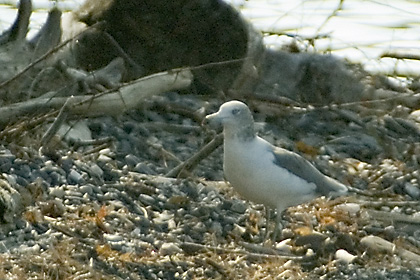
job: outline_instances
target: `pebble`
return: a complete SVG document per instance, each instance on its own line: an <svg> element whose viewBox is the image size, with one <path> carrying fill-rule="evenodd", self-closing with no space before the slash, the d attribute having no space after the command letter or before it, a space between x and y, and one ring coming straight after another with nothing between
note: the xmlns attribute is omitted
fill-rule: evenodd
<svg viewBox="0 0 420 280"><path fill-rule="evenodd" d="M245 202L241 200L234 200L231 207L232 211L237 212L235 213L243 214L247 210L247 206L246 202Z"/></svg>
<svg viewBox="0 0 420 280"><path fill-rule="evenodd" d="M232 225L236 223L237 221L238 220L234 217L230 216L224 216L223 219L223 221L225 225L228 224Z"/></svg>
<svg viewBox="0 0 420 280"><path fill-rule="evenodd" d="M196 217L201 217L201 218L210 216L211 211L210 210L208 207L193 207L195 208L191 209L190 214Z"/></svg>
<svg viewBox="0 0 420 280"><path fill-rule="evenodd" d="M111 242L118 242L123 240L123 237L121 235L113 234L105 234L103 235L106 241Z"/></svg>
<svg viewBox="0 0 420 280"><path fill-rule="evenodd" d="M22 198L19 192L14 189L7 180L0 179L0 221L4 221L10 224L18 214L18 211L21 206L22 202Z"/></svg>
<svg viewBox="0 0 420 280"><path fill-rule="evenodd" d="M4 158L0 157L0 172L4 173L5 172L9 172L13 165L13 160L6 158Z"/></svg>
<svg viewBox="0 0 420 280"><path fill-rule="evenodd" d="M194 224L193 229L195 231L198 233L202 233L206 232L207 229L204 223L200 222L198 222Z"/></svg>
<svg viewBox="0 0 420 280"><path fill-rule="evenodd" d="M89 185L92 189L95 194L103 194L102 189L100 186L89 184Z"/></svg>
<svg viewBox="0 0 420 280"><path fill-rule="evenodd" d="M19 249L19 252L21 252L21 254L29 254L27 255L39 254L41 249L39 245L37 244L36 244L33 246L21 245Z"/></svg>
<svg viewBox="0 0 420 280"><path fill-rule="evenodd" d="M18 182L16 182L17 176L16 174L11 174L5 173L1 175L7 180L7 181L10 185L14 185Z"/></svg>
<svg viewBox="0 0 420 280"><path fill-rule="evenodd" d="M133 169L133 171L136 172L144 174L152 174L150 175L156 174L152 167L151 167L147 164L143 162L139 162Z"/></svg>
<svg viewBox="0 0 420 280"><path fill-rule="evenodd" d="M102 176L104 172L96 163L94 163L90 166L91 174L92 174L99 178L102 177Z"/></svg>
<svg viewBox="0 0 420 280"><path fill-rule="evenodd" d="M234 224L234 227L232 231L231 230L232 234L233 234L239 237L246 233L246 228L238 225L239 224Z"/></svg>
<svg viewBox="0 0 420 280"><path fill-rule="evenodd" d="M112 250L118 251L122 251L124 246L123 243L124 242L111 242L107 243L109 244Z"/></svg>
<svg viewBox="0 0 420 280"><path fill-rule="evenodd" d="M31 228L29 223L23 220L17 220L15 224L17 229L23 230L22 229L29 231L30 231L30 227Z"/></svg>
<svg viewBox="0 0 420 280"><path fill-rule="evenodd" d="M213 221L211 224L211 225L209 230L217 236L219 237L222 236L223 232L223 228L220 222L216 221Z"/></svg>
<svg viewBox="0 0 420 280"><path fill-rule="evenodd" d="M284 271L277 275L276 275L275 279L293 279L295 276L296 275L294 271L292 270L284 270Z"/></svg>
<svg viewBox="0 0 420 280"><path fill-rule="evenodd" d="M57 185L66 183L66 181L65 176L62 175L57 172L54 171L50 173L51 183L53 185Z"/></svg>
<svg viewBox="0 0 420 280"><path fill-rule="evenodd" d="M312 232L312 233L305 235L296 237L295 244L298 246L309 245L310 247L316 251L317 251L323 247L324 243L324 242L327 238L327 236L321 233L317 232Z"/></svg>
<svg viewBox="0 0 420 280"><path fill-rule="evenodd" d="M45 202L39 202L38 204L40 208L43 215L55 218L60 217L65 213L66 208L63 203L61 199L57 199L47 201Z"/></svg>
<svg viewBox="0 0 420 280"><path fill-rule="evenodd" d="M420 241L420 229L415 231L414 230L413 236L416 240Z"/></svg>
<svg viewBox="0 0 420 280"><path fill-rule="evenodd" d="M69 173L74 164L74 163L73 159L69 157L66 157L62 159L61 164L61 168L67 173Z"/></svg>
<svg viewBox="0 0 420 280"><path fill-rule="evenodd" d="M67 177L67 179L68 183L73 184L82 184L84 181L82 174L73 169L71 169Z"/></svg>
<svg viewBox="0 0 420 280"><path fill-rule="evenodd" d="M40 170L48 173L53 172L59 172L63 174L65 174L65 171L61 168L56 165L53 161L49 160L45 162L43 167L40 168ZM62 164L63 166L63 163Z"/></svg>
<svg viewBox="0 0 420 280"><path fill-rule="evenodd" d="M129 167L134 167L142 161L136 156L132 154L127 154L129 155L126 155L124 159L126 163Z"/></svg>
<svg viewBox="0 0 420 280"><path fill-rule="evenodd" d="M289 238L287 239L285 239L280 242L278 242L275 246L276 249L283 252L288 253L290 253L292 250L292 246L290 245L291 241L291 239Z"/></svg>
<svg viewBox="0 0 420 280"><path fill-rule="evenodd" d="M36 169L32 171L32 179L41 178L45 181L47 182L51 182L52 181L50 177L49 173L44 170L38 169Z"/></svg>
<svg viewBox="0 0 420 280"><path fill-rule="evenodd" d="M283 267L287 269L291 269L294 265L294 262L291 260L286 261L283 265Z"/></svg>
<svg viewBox="0 0 420 280"><path fill-rule="evenodd" d="M65 204L75 205L79 205L84 202L82 197L72 196L66 196L66 197L64 201Z"/></svg>
<svg viewBox="0 0 420 280"><path fill-rule="evenodd" d="M16 158L17 157L13 154L12 154L10 150L5 148L2 145L0 148L0 164L4 162L5 161L9 161L13 162Z"/></svg>
<svg viewBox="0 0 420 280"><path fill-rule="evenodd" d="M337 233L335 243L336 248L340 248L345 249L349 251L354 251L355 249L355 243L351 234L342 232L343 233Z"/></svg>
<svg viewBox="0 0 420 280"><path fill-rule="evenodd" d="M177 228L177 226L175 221L172 217L172 219L168 220L168 228L169 230L173 230Z"/></svg>
<svg viewBox="0 0 420 280"><path fill-rule="evenodd" d="M406 183L404 186L406 193L410 195L413 199L419 199L420 197L420 189L418 185L417 184L415 185L410 183Z"/></svg>
<svg viewBox="0 0 420 280"><path fill-rule="evenodd" d="M15 174L22 177L26 179L30 179L32 171L28 164L23 164L17 167L19 168L16 168L15 166Z"/></svg>
<svg viewBox="0 0 420 280"><path fill-rule="evenodd" d="M390 226L385 227L383 231L384 236L387 240L392 241L396 238L398 237L398 235L397 231L396 231L394 226L390 225Z"/></svg>
<svg viewBox="0 0 420 280"><path fill-rule="evenodd" d="M115 200L119 198L118 192L117 194L115 191L107 191L109 192L104 193L103 198L105 200Z"/></svg>
<svg viewBox="0 0 420 280"><path fill-rule="evenodd" d="M141 232L140 228L135 228L130 234L134 237L139 237L141 236Z"/></svg>
<svg viewBox="0 0 420 280"><path fill-rule="evenodd" d="M163 224L163 223L167 224L168 221L174 218L174 214L166 210L164 210L164 211L160 213L155 213L158 215L152 220L157 224Z"/></svg>
<svg viewBox="0 0 420 280"><path fill-rule="evenodd" d="M79 189L79 191L83 194L93 195L94 190L93 189L92 185L88 184L86 184L82 185Z"/></svg>
<svg viewBox="0 0 420 280"><path fill-rule="evenodd" d="M342 211L347 212L352 216L355 216L360 210L360 205L356 203L344 203L342 204L336 205L334 208L338 209Z"/></svg>
<svg viewBox="0 0 420 280"><path fill-rule="evenodd" d="M335 255L335 259L337 260L345 263L348 264L354 261L357 257L357 256L351 254L345 250L344 249L340 249L336 251Z"/></svg>
<svg viewBox="0 0 420 280"><path fill-rule="evenodd" d="M103 180L111 182L114 182L118 180L119 178L120 177L118 172L116 171L114 166L107 162L108 163L103 163L100 166L104 172L102 178L103 176ZM98 163L100 163L99 161Z"/></svg>
<svg viewBox="0 0 420 280"><path fill-rule="evenodd" d="M151 205L155 204L156 200L151 196L146 194L140 194L138 198L139 201L146 205Z"/></svg>
<svg viewBox="0 0 420 280"><path fill-rule="evenodd" d="M106 155L112 157L114 154L113 150L112 152L110 148L106 148L99 151L100 156L101 155Z"/></svg>
<svg viewBox="0 0 420 280"><path fill-rule="evenodd" d="M170 256L178 253L182 253L182 249L175 243L170 242L166 243L163 243L160 248L159 250L160 254L164 255L168 255Z"/></svg>
<svg viewBox="0 0 420 280"><path fill-rule="evenodd" d="M76 197L80 198L84 195L81 192L77 191L69 190L65 190L65 196L68 197Z"/></svg>
<svg viewBox="0 0 420 280"><path fill-rule="evenodd" d="M27 186L29 183L29 181L24 178L19 176L19 177L16 178L16 184L20 185L21 186Z"/></svg>
<svg viewBox="0 0 420 280"><path fill-rule="evenodd" d="M107 163L112 161L114 160L106 155L102 154L100 154L97 159L98 163L99 162Z"/></svg>

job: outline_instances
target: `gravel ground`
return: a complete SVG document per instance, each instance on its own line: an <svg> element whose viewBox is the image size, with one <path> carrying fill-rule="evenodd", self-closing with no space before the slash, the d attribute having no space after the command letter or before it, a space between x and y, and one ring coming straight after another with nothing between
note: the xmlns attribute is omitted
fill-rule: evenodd
<svg viewBox="0 0 420 280"><path fill-rule="evenodd" d="M266 230L266 217L263 207L241 199L223 180L221 146L209 155L198 152L215 138L216 132L200 125L204 116L217 110L226 98L215 94L200 95L197 82L191 88L197 92L172 92L153 97L140 108L123 113L119 116L69 120L56 135L46 141L44 135L54 121L54 114L46 113L0 123L7 124L0 133L0 279L420 279L420 216L419 157L420 123L418 83L414 80L402 86L385 77L374 77L360 70L357 77L335 58L317 54L274 52L265 53L267 60L260 85L245 101L253 110L259 134L272 143L300 153L326 174L350 186L352 194L331 201L321 198L289 209L283 214L284 228L276 243L265 240L265 232L275 227L271 222ZM47 90L73 94L100 93L111 83L107 76L100 85L86 73L60 65L52 68L47 60L23 74L19 72L37 57L23 40L26 33L25 19L16 42L1 45L13 59L3 65L3 80L20 73L0 87L3 109L14 109L12 103L43 95ZM158 57L164 70L190 63L166 64L172 52L179 53L179 49L167 44L170 53L163 56L152 55L151 66ZM224 87L231 87L231 70L223 72L209 71L224 81ZM203 15L192 8L192 28ZM113 87L120 83L122 72L112 72ZM61 13L54 9L51 14L57 22L51 26L57 29ZM201 159L177 171L181 165L194 156ZM137 54L138 48L128 36L126 44ZM285 87L300 73L293 91ZM283 92L291 93L299 103L280 96ZM63 75L61 67L76 75L69 77ZM237 34L231 20L227 22L232 34ZM155 44L150 44L150 51L159 51ZM31 11L30 2L25 1L26 10ZM209 27L208 21L202 20L203 27ZM195 40L180 40L190 45ZM323 104L315 107L304 102ZM148 22L152 28L156 25L154 20ZM156 13L160 21L168 20ZM228 39L220 32L222 42ZM217 93L223 90L209 86ZM209 40L200 40L207 47ZM207 50L210 57L215 48ZM183 7L174 1L174 7ZM91 75L99 78L98 71ZM170 30L173 24L165 24Z"/></svg>
<svg viewBox="0 0 420 280"><path fill-rule="evenodd" d="M1 179L0 274L0 279L420 279L419 198L417 145L418 129L414 112L406 107L394 112L378 114L380 108L365 107L353 110L332 108L315 109L281 106L255 100L247 102L253 110L261 135L273 143L301 153L325 173L351 186L360 193L332 201L321 198L307 204L291 208L284 214L285 224L281 240L273 246L263 245L265 230L265 215L262 207L243 200L223 181L221 147L204 159L191 171L178 178L170 178L164 175L190 157L214 137L215 133L200 125L200 117L215 111L223 101L215 98L168 93L150 101L142 108L114 118L108 117L75 121L73 125L75 132L71 132L53 148L42 150L40 140L48 125L43 124L32 128L24 127L25 120L3 130L0 160ZM77 133L86 140L102 140L85 144L69 139ZM379 237L378 242L368 242L370 236ZM392 250L385 247L392 243Z"/></svg>

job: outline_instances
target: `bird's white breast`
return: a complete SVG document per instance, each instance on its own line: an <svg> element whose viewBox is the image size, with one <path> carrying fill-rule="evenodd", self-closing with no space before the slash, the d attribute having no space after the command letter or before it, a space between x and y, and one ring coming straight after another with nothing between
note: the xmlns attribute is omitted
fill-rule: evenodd
<svg viewBox="0 0 420 280"><path fill-rule="evenodd" d="M225 139L224 152L224 170L226 178L235 189L245 198L258 203L277 209L281 211L287 207L305 202L315 197L314 192L316 187L314 183L309 183L288 171L287 169L280 167L274 163L274 156L272 153L272 145L261 138L257 137L250 141L240 141L236 138L229 139Z"/></svg>

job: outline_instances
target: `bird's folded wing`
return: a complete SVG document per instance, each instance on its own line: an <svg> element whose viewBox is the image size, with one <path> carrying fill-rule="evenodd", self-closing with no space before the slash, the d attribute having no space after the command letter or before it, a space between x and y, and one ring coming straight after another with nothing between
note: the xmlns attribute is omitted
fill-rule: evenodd
<svg viewBox="0 0 420 280"><path fill-rule="evenodd" d="M317 169L308 161L299 155L284 149L272 146L272 151L274 155L274 163L279 166L288 170L292 173L310 183L314 183L316 186L316 191L318 195L323 195L328 196L332 195L345 193L347 190L345 186L337 181L323 174Z"/></svg>

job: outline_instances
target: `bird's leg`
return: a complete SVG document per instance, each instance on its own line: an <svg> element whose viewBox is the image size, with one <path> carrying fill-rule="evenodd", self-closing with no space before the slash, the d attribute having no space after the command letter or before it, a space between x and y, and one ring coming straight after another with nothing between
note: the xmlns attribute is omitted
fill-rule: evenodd
<svg viewBox="0 0 420 280"><path fill-rule="evenodd" d="M265 234L264 240L265 242L268 238L269 236L269 224L271 217L271 209L269 207L265 206L266 216Z"/></svg>
<svg viewBox="0 0 420 280"><path fill-rule="evenodd" d="M281 211L277 210L276 213L275 226L272 237L272 243L274 244L276 241L277 236L280 230L281 231L283 228L283 224L281 223L282 219Z"/></svg>

